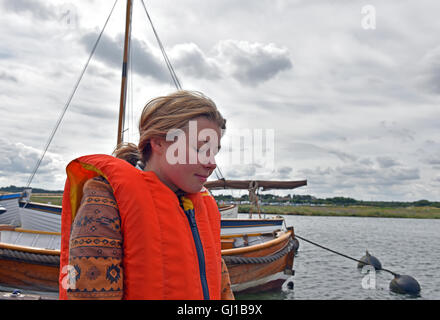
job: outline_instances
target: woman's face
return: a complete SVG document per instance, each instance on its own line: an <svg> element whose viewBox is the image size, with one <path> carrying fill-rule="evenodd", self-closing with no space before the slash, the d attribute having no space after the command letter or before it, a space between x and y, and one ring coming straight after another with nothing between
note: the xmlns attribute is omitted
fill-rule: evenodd
<svg viewBox="0 0 440 320"><path fill-rule="evenodd" d="M180 189L188 193L194 193L199 192L204 184L215 169L216 165L214 158L220 148L221 131L217 124L204 117L200 117L190 121L188 125L185 129L172 132L162 142L164 147L158 148L152 145L153 153L156 151L156 166L158 170L153 169L161 180L163 182L174 191Z"/></svg>

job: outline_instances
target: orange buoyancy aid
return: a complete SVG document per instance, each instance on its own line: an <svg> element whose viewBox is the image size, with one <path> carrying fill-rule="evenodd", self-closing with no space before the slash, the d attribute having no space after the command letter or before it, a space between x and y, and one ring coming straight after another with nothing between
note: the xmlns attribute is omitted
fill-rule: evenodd
<svg viewBox="0 0 440 320"><path fill-rule="evenodd" d="M193 210L183 210L176 195L171 189L161 182L153 171L145 172L134 167L126 161L107 155L91 155L78 158L69 163L66 169L67 177L63 198L62 211L60 270L60 299L67 299L66 281L68 277L69 245L71 226L81 201L83 186L88 179L100 175L107 179L113 190L120 214L123 240L123 299L177 300L186 299L220 299L221 275L220 214L215 200L207 190L185 196L193 206Z"/></svg>

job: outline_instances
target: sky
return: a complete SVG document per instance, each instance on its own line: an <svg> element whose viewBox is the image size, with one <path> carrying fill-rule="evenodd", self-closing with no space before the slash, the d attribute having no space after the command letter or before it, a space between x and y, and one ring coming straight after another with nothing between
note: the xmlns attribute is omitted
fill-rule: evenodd
<svg viewBox="0 0 440 320"><path fill-rule="evenodd" d="M307 180L307 186L292 190L271 193L309 194L321 198L340 196L362 200L393 201L440 200L440 37L439 2L435 0L364 0L239 0L150 0L145 3L169 58L184 89L202 92L213 99L228 122L217 163L226 179ZM76 1L0 0L0 186L22 186L26 184L71 93L113 5L113 0ZM78 156L97 153L111 154L116 143L125 12L125 1L119 0L85 74L30 186L58 190L63 190L66 164ZM134 0L131 61L125 141L138 143L137 125L141 110L149 99L174 92L174 86L140 0ZM253 136L252 144L239 135Z"/></svg>

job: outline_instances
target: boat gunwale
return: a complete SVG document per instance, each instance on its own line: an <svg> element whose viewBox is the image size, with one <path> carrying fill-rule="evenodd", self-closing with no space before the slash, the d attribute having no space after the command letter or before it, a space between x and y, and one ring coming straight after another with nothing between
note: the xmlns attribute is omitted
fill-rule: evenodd
<svg viewBox="0 0 440 320"><path fill-rule="evenodd" d="M278 244L284 241L288 240L289 237L293 237L294 233L293 234L293 229L288 229L281 235L275 239L259 244L253 245L246 247L242 247L230 249L227 249L221 250L221 254L224 255L235 255L248 253L255 252L260 250L265 249Z"/></svg>
<svg viewBox="0 0 440 320"><path fill-rule="evenodd" d="M250 233L242 234L244 233L239 234L223 235L221 235L221 240L235 238L242 238L243 236L254 237L263 236L267 236L274 235L274 233L273 232L265 233L262 232L258 233ZM278 232L282 230L280 230L275 230L275 232Z"/></svg>
<svg viewBox="0 0 440 320"><path fill-rule="evenodd" d="M46 213L52 214L54 215L61 216L62 212L62 206L58 205L54 205L45 203L33 202L30 201L26 203L26 201L19 201L19 205L20 209L24 209ZM49 209L52 209L61 210L61 212L55 212ZM27 207L27 205L36 206L34 207ZM26 214L26 212L22 210L21 214L22 213ZM37 208L40 207L42 208ZM46 208L48 209L43 209Z"/></svg>
<svg viewBox="0 0 440 320"><path fill-rule="evenodd" d="M28 253L38 254L43 255L49 255L53 256L60 255L60 250L58 249L53 249L39 248L27 246L11 244L0 242L0 249L12 250L17 251Z"/></svg>
<svg viewBox="0 0 440 320"><path fill-rule="evenodd" d="M51 235L56 235L61 236L61 233L59 232L55 232L39 230L24 229L20 227L16 227L12 225L4 224L0 224L0 231L10 231L26 233L40 234Z"/></svg>

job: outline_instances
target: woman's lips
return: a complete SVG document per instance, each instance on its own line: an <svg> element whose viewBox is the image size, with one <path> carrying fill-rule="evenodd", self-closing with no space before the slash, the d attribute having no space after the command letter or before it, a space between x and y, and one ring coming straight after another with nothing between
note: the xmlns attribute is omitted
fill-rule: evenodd
<svg viewBox="0 0 440 320"><path fill-rule="evenodd" d="M206 182L208 177L209 176L205 176L196 174L194 175L202 182Z"/></svg>

